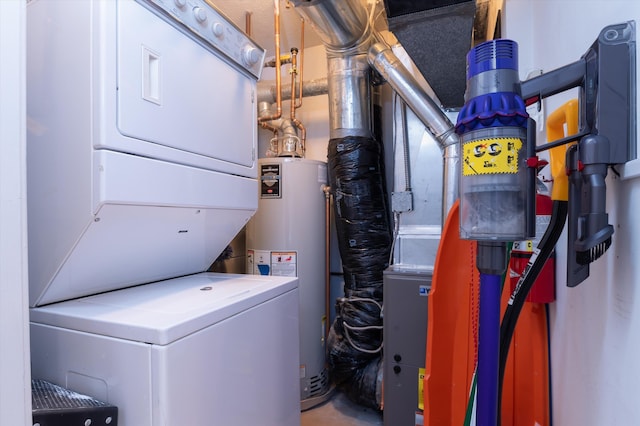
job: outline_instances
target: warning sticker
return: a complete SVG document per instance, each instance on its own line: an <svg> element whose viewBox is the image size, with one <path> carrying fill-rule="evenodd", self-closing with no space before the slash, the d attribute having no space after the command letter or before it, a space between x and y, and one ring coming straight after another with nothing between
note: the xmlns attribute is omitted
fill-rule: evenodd
<svg viewBox="0 0 640 426"><path fill-rule="evenodd" d="M518 152L522 146L522 141L518 138L489 138L491 139L474 140L463 144L463 175L466 176L507 173L514 174L518 172Z"/></svg>
<svg viewBox="0 0 640 426"><path fill-rule="evenodd" d="M297 252L292 251L290 252L271 252L271 275L276 276L280 276L297 277Z"/></svg>

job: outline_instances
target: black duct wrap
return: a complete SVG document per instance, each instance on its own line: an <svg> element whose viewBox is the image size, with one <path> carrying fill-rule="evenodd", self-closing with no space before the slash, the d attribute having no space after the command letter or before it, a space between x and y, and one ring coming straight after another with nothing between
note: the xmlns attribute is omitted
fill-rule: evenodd
<svg viewBox="0 0 640 426"><path fill-rule="evenodd" d="M339 249L343 265L344 281L344 297L336 301L336 316L328 337L328 362L333 380L352 401L380 410L376 393L378 373L381 367L382 353L382 318L383 272L388 266L392 235L387 206L386 188L384 182L383 152L382 145L372 138L351 136L329 140L328 152L329 180L334 197L334 210Z"/></svg>

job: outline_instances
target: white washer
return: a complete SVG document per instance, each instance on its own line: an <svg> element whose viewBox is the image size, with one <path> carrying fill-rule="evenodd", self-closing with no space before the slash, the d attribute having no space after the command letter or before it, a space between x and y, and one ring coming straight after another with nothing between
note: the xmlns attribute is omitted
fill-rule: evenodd
<svg viewBox="0 0 640 426"><path fill-rule="evenodd" d="M281 277L203 273L55 304L31 310L32 375L118 406L119 410L118 426L202 425L249 426L298 426L300 422L299 383L298 297L297 280Z"/></svg>

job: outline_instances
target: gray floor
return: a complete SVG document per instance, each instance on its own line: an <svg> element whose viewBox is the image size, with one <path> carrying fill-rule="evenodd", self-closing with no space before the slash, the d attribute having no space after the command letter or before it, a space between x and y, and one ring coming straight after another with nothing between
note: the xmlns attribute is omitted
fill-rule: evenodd
<svg viewBox="0 0 640 426"><path fill-rule="evenodd" d="M305 411L301 415L301 426L383 426L382 413L356 404L352 402L342 393L337 390L327 402Z"/></svg>

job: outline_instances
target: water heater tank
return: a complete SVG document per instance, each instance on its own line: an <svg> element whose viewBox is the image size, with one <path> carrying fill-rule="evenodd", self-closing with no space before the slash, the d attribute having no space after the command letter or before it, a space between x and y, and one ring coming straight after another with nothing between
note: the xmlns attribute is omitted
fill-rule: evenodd
<svg viewBox="0 0 640 426"><path fill-rule="evenodd" d="M302 158L281 157L259 159L260 184L258 210L247 226L247 273L280 276L297 276L299 281L300 335L300 375L301 401L309 401L326 394L329 382L325 362L325 332L328 320L325 315L325 207L325 196L322 187L327 184L327 172L326 163Z"/></svg>

